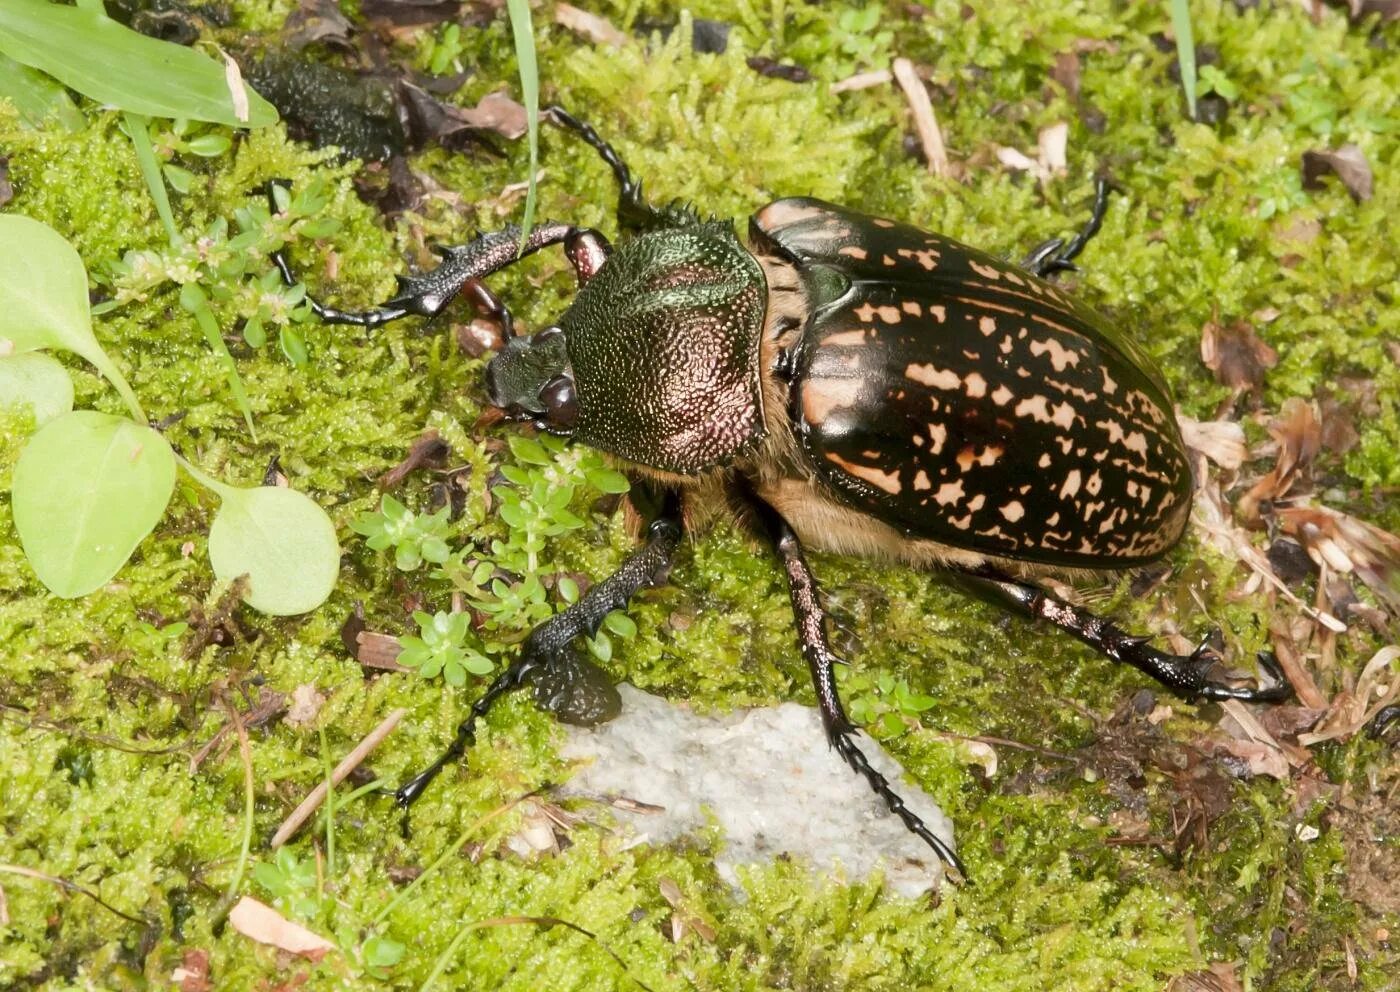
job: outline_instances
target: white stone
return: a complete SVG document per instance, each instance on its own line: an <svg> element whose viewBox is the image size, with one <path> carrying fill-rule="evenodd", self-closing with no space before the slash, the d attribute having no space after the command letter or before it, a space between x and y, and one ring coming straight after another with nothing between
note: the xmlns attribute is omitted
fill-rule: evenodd
<svg viewBox="0 0 1400 992"><path fill-rule="evenodd" d="M943 874L937 856L893 815L865 782L827 745L817 710L791 703L715 716L699 716L686 707L622 684L623 711L618 718L593 730L569 727L563 755L583 765L561 791L566 795L628 799L665 808L662 814L614 810L617 820L637 833L636 842L663 843L704 830L714 818L727 838L716 860L721 877L738 886L737 865L767 863L781 853L806 861L819 873L859 880L882 864L888 886L900 895L917 896L936 888ZM950 847L954 846L952 824L928 795L906 780L900 766L874 741L862 734L859 743L873 766L892 782L906 803Z"/></svg>

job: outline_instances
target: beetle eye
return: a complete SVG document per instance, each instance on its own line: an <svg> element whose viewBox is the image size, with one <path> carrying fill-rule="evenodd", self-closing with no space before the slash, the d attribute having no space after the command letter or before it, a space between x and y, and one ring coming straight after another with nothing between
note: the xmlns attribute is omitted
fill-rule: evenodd
<svg viewBox="0 0 1400 992"><path fill-rule="evenodd" d="M578 407L573 378L564 374L553 378L542 388L539 394L540 401L544 407L548 424L552 428L568 430L573 427L578 415Z"/></svg>

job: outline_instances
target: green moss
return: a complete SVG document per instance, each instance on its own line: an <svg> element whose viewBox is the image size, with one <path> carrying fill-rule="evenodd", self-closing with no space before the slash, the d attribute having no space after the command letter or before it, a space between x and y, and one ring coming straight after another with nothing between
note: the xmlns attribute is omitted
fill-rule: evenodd
<svg viewBox="0 0 1400 992"><path fill-rule="evenodd" d="M1241 92L1220 128L1188 123L1151 33L1167 28L1164 8L1086 0L1038 7L936 0L916 19L900 5L692 2L693 13L736 22L727 54L695 57L676 2L593 4L618 24L681 25L669 36L598 50L537 15L545 100L584 110L662 201L677 198L736 222L776 195L811 194L913 221L1011 257L1082 222L1098 169L1123 187L1073 281L1090 300L1131 326L1162 363L1188 414L1206 416L1224 395L1197 358L1201 325L1279 310L1258 332L1280 352L1263 403L1341 391L1340 380L1374 380L1376 408L1360 411L1360 439L1328 485L1354 506L1380 506L1377 523L1400 524L1386 497L1400 482L1396 365L1400 132L1393 115L1400 28L1350 29L1331 11L1316 26L1299 6L1193 5L1198 40L1219 46L1222 72ZM426 427L438 428L471 472L457 544L506 534L482 503L503 456L495 434L478 431L480 362L459 357L445 336L400 323L372 332L304 324L312 361L298 370L274 351L235 348L261 436L252 442L202 337L168 285L96 322L153 417L186 413L167 433L187 456L232 482L256 482L272 456L340 525L347 552L339 590L313 617L278 620L235 611L233 642L213 647L156 630L164 621L222 616L203 548L211 508L189 488L110 587L68 604L43 593L11 538L0 550L0 860L71 879L154 925L147 931L55 886L0 872L11 924L0 928L0 986L138 988L164 985L188 948L209 949L215 985L236 990L304 977L310 990L364 982L352 955L289 967L214 919L243 834L238 748L219 748L191 775L188 758L224 723L216 694L315 685L330 698L311 728L276 721L253 732L254 849L323 774L321 738L340 755L398 705L410 715L371 761L376 774L398 782L431 759L450 736L468 695L407 675L366 676L340 645L339 624L359 600L376 630L408 631L407 601L444 609L451 587L426 573L402 573L350 535L348 520L378 503L372 483ZM1345 988L1347 946L1355 951L1359 989L1384 989L1396 962L1375 931L1400 925L1353 890L1359 833L1332 807L1301 808L1280 783L1240 781L1204 846L1178 862L1155 847L1107 844L1125 796L1075 762L1003 748L999 775L983 783L954 742L918 728L891 742L908 771L951 811L976 884L929 906L886 896L876 882L833 885L790 863L750 871L739 899L714 876L710 836L682 849L621 848L606 831L582 825L560 856L524 862L500 846L520 813L495 818L471 836L482 856L448 858L377 930L408 948L383 985L414 989L464 923L525 914L562 916L590 929L653 989L1155 989L1210 960L1238 960L1256 989ZM1075 757L1144 679L910 570L817 555L844 651L862 671L887 672L940 701L922 720L928 728L1004 737ZM693 542L671 579L631 610L640 630L608 662L613 674L710 709L811 697L779 571L748 539L725 526ZM503 225L520 204L499 191L525 174L523 143L497 157L426 152L413 163L449 190L389 232L351 190L352 169L290 143L276 129L244 136L226 157L189 163L198 180L175 212L190 232L232 215L267 177L328 181L340 232L293 252L309 283L351 307L386 298L403 259L426 264L422 239L457 240ZM400 869L429 864L471 822L563 774L549 720L520 698L497 709L464 771L452 771L417 807L407 841L386 798L366 795L337 813L337 864L308 921L350 948L402 885ZM0 140L19 210L57 226L95 272L130 249L161 250L165 239L115 116L90 109L88 130L64 135L25 131L0 108ZM1234 562L1189 540L1170 560L1178 574L1141 600L1119 581L1088 596L1135 627L1193 635L1218 623L1238 658L1262 647L1270 606L1260 595L1226 601L1239 579ZM444 972L442 987L589 989L630 987L600 947L563 930L501 925L473 932ZM937 181L903 150L908 108L892 86L833 96L825 84L899 54L930 67L939 122L964 181ZM546 131L540 214L612 230L613 179L591 151ZM546 547L559 568L601 576L631 547L622 522L588 512L596 493L581 486L571 507L586 523ZM547 252L491 281L527 326L541 326L566 306L574 280L563 259ZM1376 173L1374 198L1356 205L1338 184L1304 191L1297 164L1304 149L1357 142ZM515 81L509 32L502 20L460 32L467 102ZM995 164L994 145L1034 149L1039 128L1069 121L1069 172L1042 187ZM1321 748L1322 771L1355 797L1395 781L1394 759L1375 742ZM1152 767L1135 796L1156 835L1170 835L1178 782ZM671 943L662 879L672 880L716 935ZM271 32L294 5L284 0L234 2L238 30ZM756 53L808 65L820 82L800 86L757 76L744 60ZM1050 78L1057 55L1085 38L1078 103ZM0 422L0 487L6 487L28 424ZM118 412L114 395L74 361L79 403ZM1181 704L1161 740L1183 747L1205 726ZM1344 670L1375 649L1359 635L1340 649ZM416 509L428 500L420 475L401 494ZM427 65L428 34L400 53ZM320 840L307 830L292 845L303 860ZM0 496L0 535L13 535L8 501ZM174 907L193 909L176 936Z"/></svg>

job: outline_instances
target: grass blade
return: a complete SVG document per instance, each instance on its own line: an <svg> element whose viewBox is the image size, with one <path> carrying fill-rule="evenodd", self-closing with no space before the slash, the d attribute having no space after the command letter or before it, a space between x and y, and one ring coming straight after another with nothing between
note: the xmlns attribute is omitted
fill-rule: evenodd
<svg viewBox="0 0 1400 992"><path fill-rule="evenodd" d="M1190 117L1193 121L1197 118L1196 101L1196 92L1197 78L1193 32L1188 0L1171 0L1171 15L1182 84L1185 90Z"/></svg>
<svg viewBox="0 0 1400 992"><path fill-rule="evenodd" d="M521 246L522 250L532 228L536 206L536 176L538 168L538 133L539 81L535 41L528 0L506 0L516 52L523 100L527 117L527 136L529 151L529 171L526 201L522 223Z"/></svg>

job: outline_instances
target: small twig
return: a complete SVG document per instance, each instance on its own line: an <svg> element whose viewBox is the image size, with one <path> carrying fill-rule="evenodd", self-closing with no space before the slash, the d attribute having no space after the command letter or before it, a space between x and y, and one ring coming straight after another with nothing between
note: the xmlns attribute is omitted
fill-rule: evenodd
<svg viewBox="0 0 1400 992"><path fill-rule="evenodd" d="M930 173L940 177L949 177L951 170L943 139L926 86L916 73L912 63L906 58L896 58L893 63L893 75L903 91L911 109Z"/></svg>
<svg viewBox="0 0 1400 992"><path fill-rule="evenodd" d="M149 921L126 913L112 906L93 891L66 879L22 866L4 863L0 863L0 873L11 874L51 883L67 891L84 895L92 899L101 906L116 915L130 922L143 926L149 926ZM8 911L5 907L4 919L0 919L0 926L8 919Z"/></svg>
<svg viewBox="0 0 1400 992"><path fill-rule="evenodd" d="M1000 737L980 735L963 735L948 731L938 731L938 736L946 738L1006 747L1029 752L1071 763L1078 763L1080 759L1068 754Z"/></svg>
<svg viewBox="0 0 1400 992"><path fill-rule="evenodd" d="M866 89L889 84L893 80L893 76L889 70L874 70L850 76L833 84L829 91L833 93L838 93Z"/></svg>
<svg viewBox="0 0 1400 992"><path fill-rule="evenodd" d="M0 927L8 926L10 922L10 918L8 910L8 904L3 886L0 886Z"/></svg>
<svg viewBox="0 0 1400 992"><path fill-rule="evenodd" d="M255 802L255 785L250 742L245 724L235 705L225 697L224 706L237 733L241 763L244 774L244 797L245 803L243 833L241 840L240 852L235 872L225 896L225 903L231 905L243 878L250 852Z"/></svg>
<svg viewBox="0 0 1400 992"><path fill-rule="evenodd" d="M401 708L393 711L358 744L333 770L330 777L330 786L339 785L395 728L406 713L406 709ZM281 824L270 842L270 847L274 849L286 842L323 803L328 793L328 784L323 780Z"/></svg>

